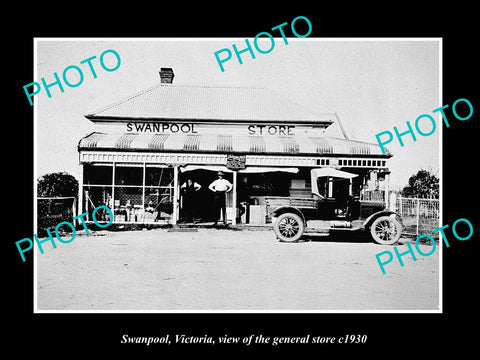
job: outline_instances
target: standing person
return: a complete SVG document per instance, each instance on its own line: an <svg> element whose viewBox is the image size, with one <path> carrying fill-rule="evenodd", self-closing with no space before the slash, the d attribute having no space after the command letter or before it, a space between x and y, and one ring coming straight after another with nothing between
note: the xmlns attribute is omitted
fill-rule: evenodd
<svg viewBox="0 0 480 360"><path fill-rule="evenodd" d="M220 218L220 211L223 219L224 226L227 224L226 219L226 202L225 204L226 197L226 193L233 189L233 185L229 181L223 178L224 174L221 171L217 173L218 178L209 185L209 189L214 192L215 198L215 214L216 218L215 225L219 222Z"/></svg>
<svg viewBox="0 0 480 360"><path fill-rule="evenodd" d="M183 198L184 220L189 221L196 222L196 202L195 193L201 189L201 185L200 185L189 178L187 178L186 182L181 185L181 187Z"/></svg>
<svg viewBox="0 0 480 360"><path fill-rule="evenodd" d="M247 178L248 177L244 176L237 186L237 223L240 223L241 217L247 210L248 205L249 207L250 197L250 191ZM248 221L248 212L245 217L245 221Z"/></svg>

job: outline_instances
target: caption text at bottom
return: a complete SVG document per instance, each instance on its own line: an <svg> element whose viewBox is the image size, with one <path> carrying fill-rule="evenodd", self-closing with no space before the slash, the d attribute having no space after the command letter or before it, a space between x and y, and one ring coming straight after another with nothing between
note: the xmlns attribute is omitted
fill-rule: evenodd
<svg viewBox="0 0 480 360"><path fill-rule="evenodd" d="M135 337L124 334L120 342L122 344L143 344L147 346L151 344L160 344L171 345L173 339L175 344L208 344L212 345L219 344L242 344L248 346L252 344L267 344L272 346L276 346L282 344L364 344L367 340L367 334L358 335L356 334L349 334L337 337L313 336L309 334L304 336L295 337L291 336L275 337L265 336L261 334L257 335L253 334L248 336L236 337L227 335L215 337L206 335L200 336L194 336L182 334L177 334L171 337L169 334L158 337Z"/></svg>

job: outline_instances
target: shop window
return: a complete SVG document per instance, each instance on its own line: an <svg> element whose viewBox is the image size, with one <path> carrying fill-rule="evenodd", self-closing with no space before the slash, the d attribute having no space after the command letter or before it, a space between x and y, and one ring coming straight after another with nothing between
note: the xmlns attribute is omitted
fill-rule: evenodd
<svg viewBox="0 0 480 360"><path fill-rule="evenodd" d="M151 222L168 221L173 214L173 181L174 175L173 168L161 167L152 167L115 165L115 182L112 188L112 180L113 166L103 165L84 165L84 184L83 188L84 200L80 206L84 211L92 212L94 208L104 205L114 210L114 222ZM142 177L145 170L145 179Z"/></svg>
<svg viewBox="0 0 480 360"><path fill-rule="evenodd" d="M371 160L368 160L367 166L371 166Z"/></svg>
<svg viewBox="0 0 480 360"><path fill-rule="evenodd" d="M117 186L115 188L114 199L115 221L118 222L126 221L129 222L138 222L142 220L143 211L142 188L140 187L125 187Z"/></svg>
<svg viewBox="0 0 480 360"><path fill-rule="evenodd" d="M132 185L143 186L143 167L129 167L115 166L115 185Z"/></svg>
<svg viewBox="0 0 480 360"><path fill-rule="evenodd" d="M147 167L145 171L145 186L173 186L173 168L155 167Z"/></svg>
<svg viewBox="0 0 480 360"><path fill-rule="evenodd" d="M83 168L83 183L87 185L87 184L92 185L112 185L112 166L104 165L91 165L85 164Z"/></svg>
<svg viewBox="0 0 480 360"><path fill-rule="evenodd" d="M116 207L121 206L125 206L129 205L131 206L135 205L140 206L142 205L142 187L124 187L116 186L115 189L115 200L114 204Z"/></svg>
<svg viewBox="0 0 480 360"><path fill-rule="evenodd" d="M144 222L160 222L170 219L173 213L173 207L174 173L173 168L161 167L146 167L145 172L144 214Z"/></svg>
<svg viewBox="0 0 480 360"><path fill-rule="evenodd" d="M83 204L80 204L82 212L88 212L90 215L96 207L101 206L106 206L112 208L112 186L93 186L85 185L83 188ZM109 220L107 219L101 219L104 220Z"/></svg>
<svg viewBox="0 0 480 360"><path fill-rule="evenodd" d="M250 196L289 196L289 191L291 175L289 174L278 172L280 173L268 173L248 174L248 180Z"/></svg>
<svg viewBox="0 0 480 360"><path fill-rule="evenodd" d="M145 188L145 213L148 218L148 211L152 214L151 216L154 221L157 220L169 219L172 215L173 211L173 187L169 188Z"/></svg>
<svg viewBox="0 0 480 360"><path fill-rule="evenodd" d="M343 160L341 159L339 159L338 163L339 165L343 165Z"/></svg>
<svg viewBox="0 0 480 360"><path fill-rule="evenodd" d="M357 166L357 160L353 160L353 166Z"/></svg>
<svg viewBox="0 0 480 360"><path fill-rule="evenodd" d="M348 160L348 166L352 166L352 160Z"/></svg>

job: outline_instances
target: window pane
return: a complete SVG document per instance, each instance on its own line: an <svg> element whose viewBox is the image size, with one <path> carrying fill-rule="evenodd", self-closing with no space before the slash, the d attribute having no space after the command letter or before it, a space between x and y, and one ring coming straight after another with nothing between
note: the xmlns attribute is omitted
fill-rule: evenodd
<svg viewBox="0 0 480 360"><path fill-rule="evenodd" d="M155 211L159 213L159 218L165 218L169 217L173 212L173 188L145 188L145 206L146 210L150 209L151 211Z"/></svg>
<svg viewBox="0 0 480 360"><path fill-rule="evenodd" d="M271 173L260 173L248 174L247 179L249 195L252 196L289 196L289 192L290 184L291 174L284 173L280 172L275 172Z"/></svg>
<svg viewBox="0 0 480 360"><path fill-rule="evenodd" d="M142 187L115 187L114 202L115 208L120 207L128 206L132 206L136 205L141 207L143 205L142 198Z"/></svg>
<svg viewBox="0 0 480 360"><path fill-rule="evenodd" d="M112 208L112 187L110 186L95 187L83 186L84 196L84 204L81 204L83 211L89 212L91 214L95 208L102 205L107 207Z"/></svg>
<svg viewBox="0 0 480 360"><path fill-rule="evenodd" d="M126 167L116 166L115 171L115 185L132 185L143 186L143 167Z"/></svg>
<svg viewBox="0 0 480 360"><path fill-rule="evenodd" d="M112 181L112 166L107 166L101 165L103 166L84 165L84 178L83 180L85 185L111 185Z"/></svg>
<svg viewBox="0 0 480 360"><path fill-rule="evenodd" d="M147 167L146 171L145 186L173 186L173 168L163 168Z"/></svg>
<svg viewBox="0 0 480 360"><path fill-rule="evenodd" d="M115 222L141 222L143 214L142 189L141 187L115 187L114 200L115 218Z"/></svg>

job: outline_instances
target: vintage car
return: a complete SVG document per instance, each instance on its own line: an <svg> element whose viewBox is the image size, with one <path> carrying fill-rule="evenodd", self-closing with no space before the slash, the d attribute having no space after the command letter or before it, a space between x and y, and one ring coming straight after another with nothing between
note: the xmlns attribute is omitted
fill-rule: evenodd
<svg viewBox="0 0 480 360"><path fill-rule="evenodd" d="M400 216L393 211L386 209L383 201L360 201L358 197L352 195L352 179L358 175L330 168L311 169L312 197L267 197L266 200L268 212L274 224L274 231L279 241L290 242L298 241L305 232L327 234L342 232L363 231L368 232L373 240L379 244L388 245L395 244L400 238L403 226ZM332 181L343 182L343 192L336 193L334 197L327 197L331 191L322 191L323 195L318 189L324 189Z"/></svg>

